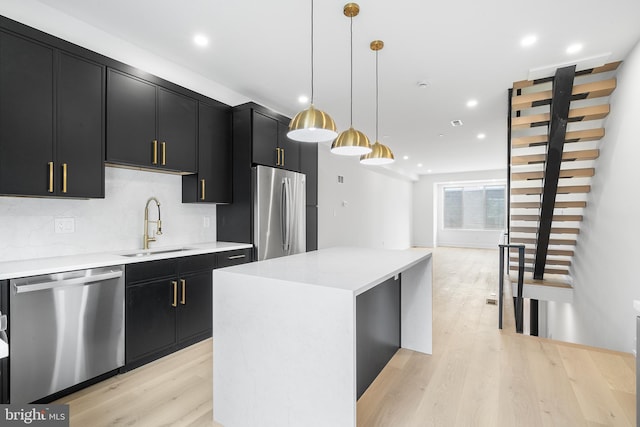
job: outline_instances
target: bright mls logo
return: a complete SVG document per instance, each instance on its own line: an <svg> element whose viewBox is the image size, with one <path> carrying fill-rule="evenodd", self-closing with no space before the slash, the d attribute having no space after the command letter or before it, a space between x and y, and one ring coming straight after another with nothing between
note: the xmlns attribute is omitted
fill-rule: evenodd
<svg viewBox="0 0 640 427"><path fill-rule="evenodd" d="M69 409L68 405L53 404L47 405L14 405L2 405L2 409L0 419L2 426L23 426L27 425L31 426L48 427L69 427Z"/></svg>

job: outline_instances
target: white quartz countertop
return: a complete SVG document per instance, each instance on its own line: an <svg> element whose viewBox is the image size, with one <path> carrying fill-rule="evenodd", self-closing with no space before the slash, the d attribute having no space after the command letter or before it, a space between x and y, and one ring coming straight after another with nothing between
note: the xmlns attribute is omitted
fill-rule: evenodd
<svg viewBox="0 0 640 427"><path fill-rule="evenodd" d="M126 264L179 257L250 248L252 244L228 242L209 242L195 244L166 247L154 247L146 251L140 250L129 250L99 253L94 253L66 256L31 259L0 262L0 280L77 270L92 268ZM141 256L125 256L142 252L146 253Z"/></svg>
<svg viewBox="0 0 640 427"><path fill-rule="evenodd" d="M357 295L387 279L432 256L430 251L421 249L393 250L347 247L336 247L284 257L230 267L218 271L241 274L311 285L341 289L352 292Z"/></svg>

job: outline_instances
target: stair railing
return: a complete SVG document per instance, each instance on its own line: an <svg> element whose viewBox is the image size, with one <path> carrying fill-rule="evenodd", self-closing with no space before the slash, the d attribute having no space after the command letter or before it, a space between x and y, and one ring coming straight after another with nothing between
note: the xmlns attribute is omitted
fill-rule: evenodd
<svg viewBox="0 0 640 427"><path fill-rule="evenodd" d="M515 304L515 311L516 333L523 333L523 307L524 303L523 298L524 273L525 251L525 244L512 244L506 243L508 234L504 233L500 238L498 243L499 249L499 285L498 306L499 310L498 323L498 329L503 329L504 282L505 270L505 249L518 248L518 275L517 294Z"/></svg>

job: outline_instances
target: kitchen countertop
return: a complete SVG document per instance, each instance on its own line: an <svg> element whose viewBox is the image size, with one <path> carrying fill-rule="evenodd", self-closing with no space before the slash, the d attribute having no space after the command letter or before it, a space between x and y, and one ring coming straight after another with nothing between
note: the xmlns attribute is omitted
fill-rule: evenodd
<svg viewBox="0 0 640 427"><path fill-rule="evenodd" d="M0 262L0 280L2 280L68 271L134 263L188 256L250 248L252 244L229 242L207 242L209 243L187 244L178 246L160 247L153 247L148 250L136 249L99 253L94 253L64 256L31 259ZM144 256L127 256L125 254L144 253Z"/></svg>

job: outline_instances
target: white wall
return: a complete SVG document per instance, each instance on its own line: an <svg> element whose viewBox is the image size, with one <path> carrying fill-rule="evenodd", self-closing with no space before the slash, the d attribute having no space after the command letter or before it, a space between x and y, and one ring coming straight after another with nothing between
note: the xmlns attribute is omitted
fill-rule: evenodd
<svg viewBox="0 0 640 427"><path fill-rule="evenodd" d="M632 304L634 299L640 299L640 275L636 264L640 259L640 193L638 189L638 173L640 150L637 123L640 116L640 43L622 64L617 77L617 88L611 97L611 114L605 123L606 135L600 143L600 156L596 163L596 172L592 182L592 190L588 198L572 268L575 289L573 305L550 303L548 307L548 332L552 338L628 352L635 348L635 316Z"/></svg>
<svg viewBox="0 0 640 427"><path fill-rule="evenodd" d="M213 204L182 204L182 178L176 175L106 167L105 199L79 200L36 198L0 197L0 261L96 252L136 249L142 248L144 208L148 198L154 196L160 199L163 233L151 246L161 246L191 244L216 240L216 210ZM58 217L75 219L75 232L68 234L54 233L54 219ZM155 204L150 212L150 219L156 219ZM204 217L208 217L210 226L204 227Z"/></svg>
<svg viewBox="0 0 640 427"><path fill-rule="evenodd" d="M412 210L411 181L375 171L372 167L360 166L359 158L331 155L328 144L319 144L318 203L318 248L324 248L334 246L352 246L399 249L409 248L411 241L411 214ZM338 183L338 176L344 176L344 183Z"/></svg>
<svg viewBox="0 0 640 427"><path fill-rule="evenodd" d="M501 231L476 231L472 230L456 231L449 231L445 234L442 230L438 231L438 186L445 183L502 180L506 179L506 170L479 171L458 173L421 175L419 180L413 184L413 230L412 243L416 246L434 247L438 245L466 247L495 248Z"/></svg>

